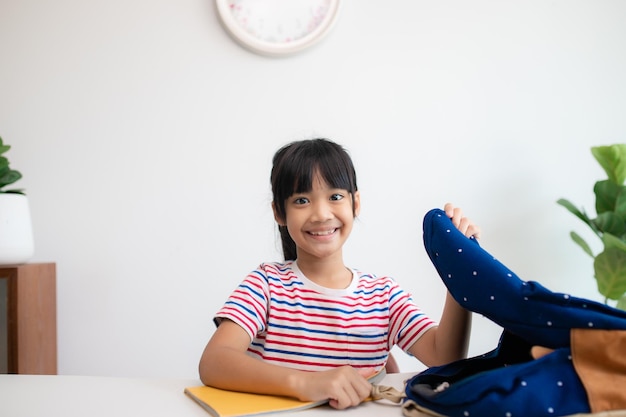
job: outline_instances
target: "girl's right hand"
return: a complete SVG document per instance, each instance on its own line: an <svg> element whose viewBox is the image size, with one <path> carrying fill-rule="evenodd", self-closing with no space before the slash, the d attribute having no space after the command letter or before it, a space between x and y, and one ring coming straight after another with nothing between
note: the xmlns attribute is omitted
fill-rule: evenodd
<svg viewBox="0 0 626 417"><path fill-rule="evenodd" d="M473 237L478 240L480 236L480 228L464 215L463 211L459 208L450 203L445 203L444 210L446 214L452 221L455 227L457 227L465 236L469 237Z"/></svg>
<svg viewBox="0 0 626 417"><path fill-rule="evenodd" d="M299 387L297 391L301 393L301 399L311 401L316 401L329 399L329 405L334 408L339 409L343 409L357 405L370 396L372 387L371 383L366 379L374 374L374 369L367 369L357 370L350 366L345 366L326 371L299 373L300 379L298 383Z"/></svg>

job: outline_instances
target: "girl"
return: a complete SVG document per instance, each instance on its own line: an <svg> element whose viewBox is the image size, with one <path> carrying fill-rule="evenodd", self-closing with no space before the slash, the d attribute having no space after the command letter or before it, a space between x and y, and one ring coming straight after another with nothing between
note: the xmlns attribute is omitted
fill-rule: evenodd
<svg viewBox="0 0 626 417"><path fill-rule="evenodd" d="M304 401L330 400L330 405L338 409L355 406L370 395L371 385L366 378L385 368L391 348L396 344L428 366L442 365L466 356L470 319L470 313L460 307L448 293L439 325L422 312L392 278L376 276L346 267L343 262L342 250L360 210L360 199L354 167L348 154L341 146L326 139L314 139L294 142L280 149L274 156L271 177L274 216L280 231L285 261L264 263L246 277L215 316L216 330L203 352L199 366L200 378L204 384L224 389L295 397ZM448 203L443 210L466 236L478 237L479 229L458 210Z"/></svg>

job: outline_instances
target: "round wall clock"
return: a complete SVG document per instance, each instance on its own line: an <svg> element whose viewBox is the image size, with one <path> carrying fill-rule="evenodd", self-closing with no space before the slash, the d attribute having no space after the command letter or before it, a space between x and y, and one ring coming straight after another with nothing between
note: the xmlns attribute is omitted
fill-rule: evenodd
<svg viewBox="0 0 626 417"><path fill-rule="evenodd" d="M281 56L298 52L316 43L328 33L337 19L341 0L216 0L217 11L223 25L229 34L241 45L252 51L263 55L274 56Z"/></svg>

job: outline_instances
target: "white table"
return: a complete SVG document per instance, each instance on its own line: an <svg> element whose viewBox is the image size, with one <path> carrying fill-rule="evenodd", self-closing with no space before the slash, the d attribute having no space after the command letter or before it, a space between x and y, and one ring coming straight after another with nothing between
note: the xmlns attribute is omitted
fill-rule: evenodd
<svg viewBox="0 0 626 417"><path fill-rule="evenodd" d="M184 417L210 417L209 413L184 394L184 387L201 385L200 380L188 379L148 379L78 376L8 375L0 375L0 416L5 417L127 417L159 417L163 416ZM365 417L402 416L400 405L385 401L370 402L348 410L336 410L326 406L294 412L279 413L285 417L328 417L332 415L344 417ZM414 374L408 373L387 375L380 384L403 390L404 381Z"/></svg>

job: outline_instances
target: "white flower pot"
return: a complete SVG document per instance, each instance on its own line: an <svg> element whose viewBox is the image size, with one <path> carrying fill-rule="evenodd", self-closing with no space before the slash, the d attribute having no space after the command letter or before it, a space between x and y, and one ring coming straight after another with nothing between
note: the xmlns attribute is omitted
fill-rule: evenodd
<svg viewBox="0 0 626 417"><path fill-rule="evenodd" d="M25 195L8 193L0 193L0 265L9 265L26 263L34 254L34 244L32 226L28 200Z"/></svg>

